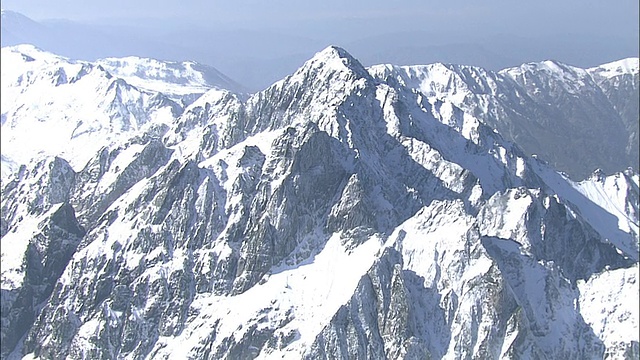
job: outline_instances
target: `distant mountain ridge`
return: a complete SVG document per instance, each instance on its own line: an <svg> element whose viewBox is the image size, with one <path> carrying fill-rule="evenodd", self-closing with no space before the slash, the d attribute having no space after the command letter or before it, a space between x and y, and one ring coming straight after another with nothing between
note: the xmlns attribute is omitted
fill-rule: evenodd
<svg viewBox="0 0 640 360"><path fill-rule="evenodd" d="M46 156L64 156L77 168L82 168L91 156L102 147L121 141L136 133L148 133L169 124L182 112L182 108L162 94L138 89L118 78L114 77L101 66L87 62L71 60L42 51L30 45L2 48L2 155L19 164L26 164L33 159L38 160Z"/></svg>
<svg viewBox="0 0 640 360"><path fill-rule="evenodd" d="M212 67L194 62L180 62L161 61L131 56L124 58L112 58L100 59L95 62L115 76L123 79L130 84L147 90L156 91L168 96L175 101L182 102L183 106L187 106L199 96L212 89L226 90L240 94L247 93L247 89Z"/></svg>
<svg viewBox="0 0 640 360"><path fill-rule="evenodd" d="M31 159L44 156L63 156L77 169L82 168L93 154L102 147L124 141L134 134L148 134L153 127L161 134L182 112L184 108L207 91L235 91L243 88L216 70L193 62L185 63L164 62L151 59L131 58L119 59L113 58L92 62L72 60L43 51L30 44L2 48L2 123L3 181L22 164L27 164Z"/></svg>
<svg viewBox="0 0 640 360"><path fill-rule="evenodd" d="M497 130L508 139L517 143L529 154L536 154L549 161L558 169L567 173L574 179L584 179L599 167L609 173L625 170L628 166L638 170L640 156L638 152L639 115L637 111L639 83L638 58L631 58L589 69L582 69L552 61L525 64L519 67L493 72L478 67L441 64L410 66L378 65L371 68L376 77L388 81L393 78L400 83L419 91L429 98L432 104L450 103L463 110L467 116L473 116Z"/></svg>
<svg viewBox="0 0 640 360"><path fill-rule="evenodd" d="M229 28L214 21L194 22L173 19L157 20L124 18L93 22L78 22L57 19L30 21L31 26L16 27L11 25L22 21L3 20L0 35L2 46L8 46L29 43L51 52L72 58L93 61L107 57L125 57L133 55L142 57L176 61L195 61L215 67L253 92L264 89L274 82L293 72L318 50L340 39L342 46L348 49L366 66L384 63L399 65L427 64L439 62L478 66L495 71L533 60L555 59L581 67L589 67L638 54L638 35L631 32L620 37L613 37L602 32L585 34L567 33L546 35L542 31L528 36L512 33L492 34L470 33L459 27L444 26L432 28L433 21L415 23L409 21L399 27L384 25L369 19L340 18L333 21L326 19L311 21L293 18L270 29L244 28L237 26ZM22 14L6 13L17 18L24 18Z"/></svg>
<svg viewBox="0 0 640 360"><path fill-rule="evenodd" d="M431 103L450 102L468 114L495 128L508 139L517 143L529 154L537 154L576 180L587 178L594 170L600 168L610 174L630 167L638 169L640 156L638 145L639 124L638 107L639 85L638 58L630 58L588 69L582 69L552 61L525 64L520 67L494 72L477 67L441 64L406 66L376 65L370 68L376 77L394 77L403 84L423 93ZM216 89L234 92L246 97L244 88L213 68L192 62L179 63L130 57L101 59L93 64L143 91L161 94L184 108L210 89ZM32 49L28 46L17 46L3 51L48 53ZM11 94L3 103L3 123L8 118L9 104L14 101ZM11 162L10 156L3 163L4 173L16 168ZM60 57L46 55L61 61L67 61ZM164 123L171 122L172 114Z"/></svg>

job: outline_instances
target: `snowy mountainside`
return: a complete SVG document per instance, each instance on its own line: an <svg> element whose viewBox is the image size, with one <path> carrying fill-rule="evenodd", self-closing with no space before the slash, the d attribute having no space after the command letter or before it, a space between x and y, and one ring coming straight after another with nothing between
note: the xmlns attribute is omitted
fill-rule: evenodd
<svg viewBox="0 0 640 360"><path fill-rule="evenodd" d="M536 154L577 180L585 179L596 169L600 168L609 173L622 171L628 167L638 168L638 88L640 80L638 76L638 58L632 58L590 69L582 69L552 61L524 64L519 67L493 72L478 67L442 64L407 66L379 65L369 69L374 77L387 81L395 81L423 93L433 105L437 102L450 103L499 131L506 138L517 143L529 154Z"/></svg>
<svg viewBox="0 0 640 360"><path fill-rule="evenodd" d="M2 175L3 182L4 184L4 179L10 177L12 173L13 174L17 173L18 169L19 169L19 165L9 158L2 155L0 162L1 169L0 172Z"/></svg>
<svg viewBox="0 0 640 360"><path fill-rule="evenodd" d="M2 134L2 157L18 164L26 164L33 159L41 159L47 156L61 156L66 158L77 171L83 168L90 157L102 147L136 134L147 133L172 123L182 110L180 106L160 93L140 90L113 76L99 65L66 59L40 50L29 44L2 48ZM3 173L3 181L8 177Z"/></svg>
<svg viewBox="0 0 640 360"><path fill-rule="evenodd" d="M620 229L638 234L639 214L639 178L638 173L628 169L627 171L606 177L601 172L597 172L590 178L574 185L578 191L608 212L615 215L619 220L619 225Z"/></svg>
<svg viewBox="0 0 640 360"><path fill-rule="evenodd" d="M522 358L634 358L640 354L639 338L627 330L638 328L637 304L638 234L637 230L638 174L632 172L574 183L542 161L528 156L487 124L480 113L471 113L443 95L438 100L393 76L385 76L364 67L343 48L330 47L318 53L293 74L245 100L230 92L209 91L185 109L178 119L169 124L163 136L136 136L96 151L79 171L59 156L28 165L2 191L2 262L11 260L2 281L2 356L8 358L264 358L512 359ZM487 90L500 81L520 92L516 82L496 77L479 83ZM612 285L610 298L596 291L605 282ZM604 310L617 317L613 324L601 315Z"/></svg>
<svg viewBox="0 0 640 360"><path fill-rule="evenodd" d="M615 270L596 275L586 282L578 282L580 293L580 305L586 309L581 312L586 322L591 325L596 335L602 339L607 349L605 356L632 358L634 354L626 348L625 344L636 339L635 335L640 331L638 325L640 321L638 311L640 305L637 294L638 282L638 270L637 265L630 268ZM616 301L621 298L629 300L622 302Z"/></svg>
<svg viewBox="0 0 640 360"><path fill-rule="evenodd" d="M131 56L123 58L108 58L97 60L95 63L100 65L113 75L123 79L128 83L139 88L151 91L159 92L180 103L185 106L192 102L210 89L226 90L240 94L248 92L243 87L214 68L209 66L193 62L177 62L156 60Z"/></svg>
<svg viewBox="0 0 640 360"><path fill-rule="evenodd" d="M640 95L640 60L637 58L629 58L592 68L587 69L609 100L612 105L621 115L629 134L629 138L626 151L637 159L640 155L638 147L640 132Z"/></svg>
<svg viewBox="0 0 640 360"><path fill-rule="evenodd" d="M597 78L613 78L630 74L638 74L640 71L640 60L637 58L627 58L621 60L612 62L588 69L587 71Z"/></svg>

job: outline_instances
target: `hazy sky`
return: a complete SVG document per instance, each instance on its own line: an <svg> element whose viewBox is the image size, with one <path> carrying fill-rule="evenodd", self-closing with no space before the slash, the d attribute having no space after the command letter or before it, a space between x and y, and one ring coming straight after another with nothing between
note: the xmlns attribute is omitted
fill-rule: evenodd
<svg viewBox="0 0 640 360"><path fill-rule="evenodd" d="M540 0L536 1L478 0L349 0L253 0L215 1L122 0L100 1L74 0L0 0L4 9L16 11L49 26L44 35L32 36L19 26L11 33L50 51L69 57L90 60L100 57L134 55L169 60L196 60L216 67L252 89L261 88L293 71L316 52L331 44L344 47L366 65L385 63L404 65L443 62L482 66L494 70L531 61L553 59L584 67L638 55L639 11L638 0ZM74 23L49 21L52 19L69 20Z"/></svg>
<svg viewBox="0 0 640 360"><path fill-rule="evenodd" d="M516 1L498 0L468 1L454 0L445 1L415 0L356 0L346 1L332 0L312 1L290 0L245 0L223 1L185 0L179 1L157 0L122 0L100 1L72 0L3 0L3 8L20 12L36 20L56 18L90 22L116 19L159 19L188 22L198 22L205 25L248 27L276 27L280 24L298 22L302 27L307 23L319 23L340 20L359 20L380 21L380 26L389 25L402 30L426 30L459 29L490 34L507 32L528 35L538 33L568 32L577 33L602 33L620 35L638 32L638 0L560 0Z"/></svg>

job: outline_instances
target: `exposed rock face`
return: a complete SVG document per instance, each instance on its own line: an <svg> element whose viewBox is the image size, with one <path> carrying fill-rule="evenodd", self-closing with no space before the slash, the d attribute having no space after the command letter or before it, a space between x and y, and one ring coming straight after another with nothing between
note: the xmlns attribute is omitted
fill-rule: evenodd
<svg viewBox="0 0 640 360"><path fill-rule="evenodd" d="M134 141L116 149L103 148L77 175L77 179L72 194L72 204L82 215L82 221L86 226L91 227L102 216L109 206L125 193L131 187L143 179L155 173L158 169L167 162L172 152L155 138L143 144L141 140L134 139Z"/></svg>
<svg viewBox="0 0 640 360"><path fill-rule="evenodd" d="M244 102L232 93L208 93L188 107L162 136L155 132L103 148L77 174L60 158L22 171L23 176L3 189L3 356L30 355L41 358L390 358L601 358L606 354L622 357L637 354L638 340L603 322L598 313L610 304L597 296L595 289L606 281L637 285L638 237L637 217L638 176L635 172L576 184L507 141L485 123L449 101L431 102L425 95L392 79L373 76L344 50L330 46L289 77ZM5 276L28 280L32 270L17 267L4 275L5 248L8 243L19 256L33 256L34 269L53 268L49 276L21 282L15 293L29 291L32 282L48 291L32 295L35 306L25 308L23 298L5 290ZM613 312L628 329L638 329L637 311L626 287L612 287ZM51 223L67 232L43 231L35 241L25 232L31 218L42 230ZM47 244L59 244L67 236L56 264L47 265ZM12 337L20 321L25 339ZM20 242L40 250L21 251Z"/></svg>
<svg viewBox="0 0 640 360"><path fill-rule="evenodd" d="M66 162L58 157L39 162L34 169L27 170L23 168L20 174L20 180L10 183L3 192L2 219L6 227L2 235L2 303L1 353L4 357L9 354L29 329L37 314L38 308L51 294L57 281L73 255L85 232L76 219L74 210L69 203L69 195L76 175Z"/></svg>
<svg viewBox="0 0 640 360"><path fill-rule="evenodd" d="M596 67L588 70L609 101L620 115L628 131L629 138L626 149L627 155L634 159L640 158L638 145L640 130L640 106L637 100L640 96L640 61L636 58L630 58Z"/></svg>
<svg viewBox="0 0 640 360"><path fill-rule="evenodd" d="M536 248L527 249L526 244L540 238L540 233L527 233L533 226L501 223L497 229L494 221L485 215L474 218L466 214L461 201L433 204L399 227L391 237L394 242L360 281L351 300L341 308L318 336L306 356L312 358L456 358L464 357L489 358L553 357L561 353L563 357L600 358L605 348L576 310L578 292L564 273L569 266L563 266L539 256ZM628 266L633 262L619 258L613 247L595 251L598 257L609 255L618 266ZM498 229L512 233L512 240L486 236ZM489 202L483 212L494 211L493 216L502 216L506 213ZM518 190L520 198L502 201L531 201L531 193ZM519 220L525 221L540 210L528 208ZM550 220L559 216L549 213L541 216ZM431 224L444 224L437 230ZM571 235L583 239L577 231ZM595 270L603 271L602 265ZM530 292L537 287L539 292Z"/></svg>

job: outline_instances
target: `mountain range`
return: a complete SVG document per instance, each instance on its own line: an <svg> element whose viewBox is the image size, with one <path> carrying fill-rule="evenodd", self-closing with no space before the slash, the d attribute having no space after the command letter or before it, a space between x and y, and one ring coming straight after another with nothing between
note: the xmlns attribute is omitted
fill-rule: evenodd
<svg viewBox="0 0 640 360"><path fill-rule="evenodd" d="M88 18L75 20L32 18L6 8L2 11L0 42L3 47L28 43L50 52L74 59L93 61L107 57L126 57L133 56L178 62L191 61L212 65L253 92L265 89L274 82L292 73L321 48L337 43L346 48L366 66L384 63L403 65L442 63L473 65L496 71L526 62L552 59L585 68L632 56L638 57L638 31L620 31L619 27L601 25L597 32L589 31L585 33L583 24L568 31L554 31L549 21L545 27L526 25L529 21L514 11L512 16L493 21L482 15L488 8L473 16L488 22L476 30L460 17L452 23L443 17L429 17L429 21L422 20L418 10L398 18L394 11L370 17L339 16L332 19L322 16L318 19L285 15L286 11L281 12L278 21L266 15L243 24L237 16L226 16L216 11L201 20L187 19L175 13L159 22L147 17L137 18L130 12L123 18L110 18L107 10L99 16L102 20ZM565 8L576 16L585 8L570 10L568 3L554 9ZM530 6L534 12L546 9L546 5ZM619 17L607 21L624 23ZM515 31L508 32L508 22ZM67 11L67 16L73 16L73 11ZM592 22L582 18L584 24Z"/></svg>
<svg viewBox="0 0 640 360"><path fill-rule="evenodd" d="M445 358L637 358L640 354L638 334L638 200L640 195L637 169L638 59L629 59L584 70L556 62L531 63L497 72L466 66L439 64L406 67L383 65L366 68L343 48L331 46L316 54L293 74L252 95L223 87L236 84L219 73L184 63L164 64L140 58L86 62L67 59L27 46L2 48L2 346L2 358L229 358L388 359ZM195 88L209 91L182 101Z"/></svg>
<svg viewBox="0 0 640 360"><path fill-rule="evenodd" d="M638 58L629 58L588 69L583 69L553 61L528 64L495 72L478 67L444 64L412 66L378 65L368 68L372 75L382 80L407 87L422 94L432 106L463 110L457 116L472 116L500 132L507 140L517 143L527 155L537 155L574 180L586 179L598 168L609 174L640 166L638 139L640 118L638 105L640 77ZM2 159L3 175L16 171L19 163L26 163L38 153L64 156L79 170L96 150L113 141L113 134L128 133L143 126L167 127L189 105L210 89L216 93L224 90L236 94L244 101L248 98L248 90L214 68L194 62L174 62L134 57L100 59L94 62L74 60L49 53L29 45L3 48L2 85L2 124L9 119L12 125L4 127L2 139L6 144ZM33 121L37 122L50 140L27 141L32 135ZM77 144L88 151L63 150ZM104 141L93 141L97 133ZM23 144L16 153L14 143ZM92 81L94 76L102 77L100 82ZM86 78L91 69L97 70ZM49 136L59 131L59 136Z"/></svg>
<svg viewBox="0 0 640 360"><path fill-rule="evenodd" d="M638 138L640 118L638 107L640 77L638 58L630 58L587 69L581 69L554 61L527 64L494 72L477 67L441 64L422 66L374 66L370 69L377 76L417 90L429 98L431 103L438 106L451 104L497 130L506 138L516 143L528 154L535 154L550 161L555 168L565 172L575 179L584 179L599 167L609 174L630 167L638 169L640 158L638 146Z"/></svg>
<svg viewBox="0 0 640 360"><path fill-rule="evenodd" d="M2 131L3 178L17 170L18 165L43 156L63 156L77 169L82 168L95 153L105 146L137 134L162 133L182 112L185 107L208 91L235 91L243 98L243 88L213 68L193 62L178 63L136 58L106 58L93 63L73 60L48 53L30 45L22 45L17 47L2 47Z"/></svg>

